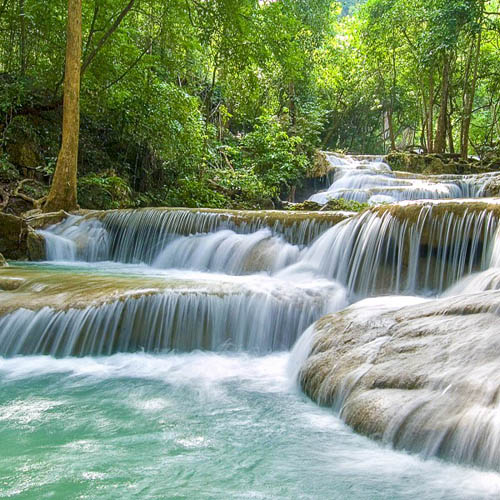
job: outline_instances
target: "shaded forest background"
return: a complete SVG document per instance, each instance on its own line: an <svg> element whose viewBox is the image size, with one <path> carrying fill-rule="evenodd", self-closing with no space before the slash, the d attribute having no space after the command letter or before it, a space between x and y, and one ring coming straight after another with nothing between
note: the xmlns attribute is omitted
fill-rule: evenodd
<svg viewBox="0 0 500 500"><path fill-rule="evenodd" d="M500 36L500 1L494 0L369 0L365 2L322 0L89 0L83 2L83 40L78 200L83 208L103 208L163 205L250 208L272 207L292 195L302 181L315 167L316 152L320 149L379 154L398 149L453 155L467 159L470 154L495 160L500 154ZM15 198L22 209L30 209L30 199L43 196L48 188L60 146L67 1L0 0L0 193L4 207Z"/></svg>

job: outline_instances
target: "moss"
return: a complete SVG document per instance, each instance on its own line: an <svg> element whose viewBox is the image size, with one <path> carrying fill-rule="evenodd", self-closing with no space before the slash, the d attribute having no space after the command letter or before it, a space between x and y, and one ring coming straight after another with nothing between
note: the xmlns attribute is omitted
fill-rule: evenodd
<svg viewBox="0 0 500 500"><path fill-rule="evenodd" d="M0 182L10 182L18 180L21 178L19 172L15 166L8 160L6 156L0 156Z"/></svg>
<svg viewBox="0 0 500 500"><path fill-rule="evenodd" d="M27 235L28 229L25 221L18 217L0 212L0 252L8 259L18 259L25 258L27 251Z"/></svg>
<svg viewBox="0 0 500 500"><path fill-rule="evenodd" d="M393 152L386 156L386 161L393 171L405 171L413 173L430 175L449 174L459 174L459 175L490 172L492 167L488 164L482 164L476 160L471 159L467 161L462 160L456 155L420 154L409 153Z"/></svg>
<svg viewBox="0 0 500 500"><path fill-rule="evenodd" d="M194 213L218 214L222 220L231 220L235 225L248 224L260 219L266 225L270 227L279 222L284 227L289 227L294 224L306 221L310 221L325 222L334 225L353 216L352 213L333 211L327 211L321 212L313 211L255 210L235 210L200 208L166 207L159 207L157 208L151 208L120 210L99 211L89 210L81 210L75 213L85 216L88 219L98 219L102 220L109 214L122 212L124 213L136 211L156 211L160 212L179 211L184 211Z"/></svg>
<svg viewBox="0 0 500 500"><path fill-rule="evenodd" d="M115 172L109 171L101 174L89 174L79 179L78 184L78 198L80 205L84 208L91 208L104 210L118 208L127 208L135 205L131 197L131 189L127 181L121 177L117 176Z"/></svg>
<svg viewBox="0 0 500 500"><path fill-rule="evenodd" d="M47 213L38 212L26 218L27 225L34 229L42 229L50 225L56 224L61 222L69 216L70 214L62 210L57 212Z"/></svg>
<svg viewBox="0 0 500 500"><path fill-rule="evenodd" d="M339 211L360 212L366 210L370 206L366 203L362 203L355 201L351 200L339 199L333 199L328 201L326 205L321 209L324 210L335 211Z"/></svg>
<svg viewBox="0 0 500 500"><path fill-rule="evenodd" d="M291 204L290 206L290 210L297 211L319 211L322 207L322 205L316 202L308 200L305 201L301 203Z"/></svg>
<svg viewBox="0 0 500 500"><path fill-rule="evenodd" d="M314 156L314 160L311 167L308 171L306 175L307 178L320 178L325 176L332 170L332 166L328 160L327 154L322 151L317 151Z"/></svg>
<svg viewBox="0 0 500 500"><path fill-rule="evenodd" d="M432 207L432 211L433 217L441 217L446 214L452 213L460 218L467 213L479 213L483 211L488 211L493 213L496 217L500 217L500 204L491 202L493 201L486 199L484 201L480 200L466 201L443 200L437 201L421 201L388 205L383 205L371 208L370 211L380 216L388 214L402 221L407 221L410 223L416 223L421 215L423 207Z"/></svg>

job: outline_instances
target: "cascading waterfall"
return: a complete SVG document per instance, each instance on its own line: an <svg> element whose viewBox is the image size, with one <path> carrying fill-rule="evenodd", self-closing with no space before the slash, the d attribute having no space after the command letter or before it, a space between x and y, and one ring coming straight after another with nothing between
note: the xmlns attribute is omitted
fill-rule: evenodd
<svg viewBox="0 0 500 500"><path fill-rule="evenodd" d="M428 326L433 320L433 300L416 296L434 297L439 294L457 305L464 295L500 289L500 228L498 222L500 204L490 199L467 201L425 200L378 206L357 214L300 214L270 211L257 214L203 210L160 209L96 212L68 217L65 221L38 232L45 240L48 263L15 265L0 270L0 356L6 358L29 355L47 355L58 358L114 355L118 353L183 353L195 351L244 352L258 356L288 350L298 341L290 359L289 376L297 378L316 344L314 323L329 313L334 313L362 298L387 294L405 294L413 296L362 303L352 318L366 319L367 342L360 346L360 357L369 356L360 365L351 369L336 386L338 397L331 400L335 410L348 421L350 399L369 376L376 358L393 337L387 334L389 316L403 304L424 304L430 312L425 316ZM403 444L419 442L412 423L426 420L406 418L409 406L391 405L404 423L387 428L387 436L396 428L393 444L416 452L423 447ZM463 447L481 433L474 433L472 425L465 424L455 442ZM380 338L369 337L370 314L376 321L381 316ZM477 180L447 180L464 194ZM410 342L397 347L396 353L414 352L415 345ZM377 378L377 390L392 382L392 378ZM483 463L494 466L499 459L495 455ZM447 385L439 385L435 392L448 391ZM471 453L456 454L461 461ZM329 378L327 388L338 381ZM327 358L319 359L320 370ZM394 187L387 176L387 187ZM339 332L348 331L348 323Z"/></svg>
<svg viewBox="0 0 500 500"><path fill-rule="evenodd" d="M302 247L310 243L336 223L346 218L351 214L341 213L320 213L314 214L272 211L262 212L248 212L184 209L143 209L139 210L119 210L103 213L96 213L85 216L72 216L62 223L55 225L39 233L46 238L47 260L91 261L109 260L126 263L139 262L150 264L155 260L168 244L180 236L189 236L212 233L222 230L227 230L239 234L251 234L261 230L268 230L272 236L281 238L292 244Z"/></svg>
<svg viewBox="0 0 500 500"><path fill-rule="evenodd" d="M168 268L180 268L222 272L229 274L238 275L264 271L271 273L280 270L297 261L300 253L299 247L288 243L281 238L274 237L269 229L264 229L250 234L239 234L229 230L221 230L207 235L203 234L177 238L166 246L153 262L153 267Z"/></svg>
<svg viewBox="0 0 500 500"><path fill-rule="evenodd" d="M132 294L114 302L78 308L43 307L37 311L21 308L0 318L0 355L5 356L45 354L59 357L68 356L110 355L119 352L150 352L206 350L233 350L260 353L288 350L307 327L329 311L339 310L347 304L343 288L330 282L306 283L293 286L270 279L261 278L215 286L168 290L154 293L147 290L137 297Z"/></svg>
<svg viewBox="0 0 500 500"><path fill-rule="evenodd" d="M494 236L499 219L489 210L473 211L464 210L457 214L452 211L440 211L436 215L433 204L419 206L414 219L394 217L390 212L366 212L359 217L341 223L320 237L303 255L299 266L315 267L321 275L334 279L346 285L350 292L358 297L365 297L379 293L411 293L424 292L439 293L465 275L488 267L491 253L490 242Z"/></svg>
<svg viewBox="0 0 500 500"><path fill-rule="evenodd" d="M427 176L414 174L393 172L390 167L379 158L360 158L345 156L329 155L328 159L334 172L332 184L327 191L314 194L308 199L321 204L325 204L332 199L344 199L373 205L410 200L433 199L474 198L484 196L486 186L495 174L459 175L431 175Z"/></svg>
<svg viewBox="0 0 500 500"><path fill-rule="evenodd" d="M112 214L112 219L133 219L137 229L109 232L102 221L91 219L72 219L41 233L47 237L48 257L55 256L60 260L66 252L68 259L97 261L112 257L119 261L146 262L158 268L174 268L226 273L236 275L260 272L288 275L305 270L314 272L320 277L335 280L347 287L352 297L361 298L381 293L440 293L466 275L486 269L489 265L493 241L498 222L497 214L485 203L469 208L465 205L452 202L420 202L399 206L398 213L389 207L371 210L341 222L324 232L308 247L290 244L269 228L241 233L226 229L180 237L180 231L171 233L171 218L163 212L156 212L159 221L142 225L143 217L153 218L155 212ZM198 227L202 227L208 214L202 214ZM189 214L189 224L194 225L195 214ZM167 227L162 229L161 222L167 219ZM158 242L149 247L142 242ZM173 220L177 220L176 216L184 213L174 212ZM85 238L88 233L95 236Z"/></svg>

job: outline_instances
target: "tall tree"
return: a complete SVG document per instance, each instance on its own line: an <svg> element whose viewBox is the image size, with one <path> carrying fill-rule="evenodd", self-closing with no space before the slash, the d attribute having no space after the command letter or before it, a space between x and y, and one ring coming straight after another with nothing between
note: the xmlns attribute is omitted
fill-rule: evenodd
<svg viewBox="0 0 500 500"><path fill-rule="evenodd" d="M64 94L62 139L62 143L50 191L45 206L45 211L66 210L73 210L77 208L77 174L80 116L79 104L80 98L80 84L82 41L82 0L68 0L68 10Z"/></svg>

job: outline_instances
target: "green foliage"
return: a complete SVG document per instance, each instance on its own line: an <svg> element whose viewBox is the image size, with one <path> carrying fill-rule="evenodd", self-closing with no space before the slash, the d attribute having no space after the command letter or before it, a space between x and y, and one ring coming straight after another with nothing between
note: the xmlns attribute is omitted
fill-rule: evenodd
<svg viewBox="0 0 500 500"><path fill-rule="evenodd" d="M500 0L291 0L269 1L243 0L138 0L103 46L99 42L127 3L122 0L90 0L83 3L83 61L98 49L83 75L81 101L82 112L79 171L82 206L176 205L230 207L267 207L295 192L319 148L361 153L383 153L394 147L432 149L439 115L447 116L447 150L458 150L467 113L466 101L472 96L473 110L469 141L476 154L492 154L500 149L500 43ZM0 147L11 154L0 166L14 176L12 144L29 144L36 153L36 169L48 179L52 173L60 142L62 76L64 68L66 1L25 0L0 3ZM476 43L481 42L476 66Z"/></svg>
<svg viewBox="0 0 500 500"><path fill-rule="evenodd" d="M258 118L258 123L254 131L246 135L240 143L243 151L242 160L243 165L254 172L275 195L287 194L292 186L296 185L305 175L308 164L308 157L299 150L303 140L300 136L290 136L287 132L283 123L272 116L266 115Z"/></svg>
<svg viewBox="0 0 500 500"><path fill-rule="evenodd" d="M325 208L328 210L337 211L345 211L360 212L370 207L367 203L361 203L353 200L337 199L333 199L328 201Z"/></svg>
<svg viewBox="0 0 500 500"><path fill-rule="evenodd" d="M0 181L7 182L18 180L20 178L20 174L13 164L8 160L8 155L4 154L0 154Z"/></svg>
<svg viewBox="0 0 500 500"><path fill-rule="evenodd" d="M104 209L128 208L134 205L131 196L131 189L126 181L111 171L100 174L89 174L79 179L78 188L78 197L81 208Z"/></svg>

